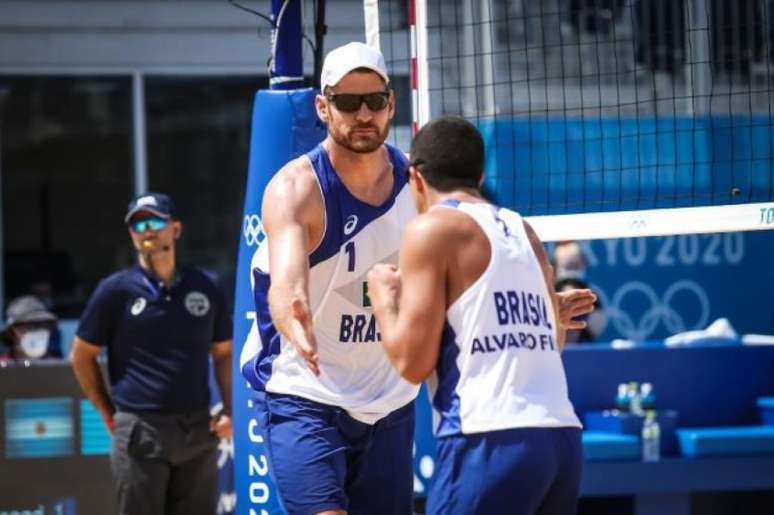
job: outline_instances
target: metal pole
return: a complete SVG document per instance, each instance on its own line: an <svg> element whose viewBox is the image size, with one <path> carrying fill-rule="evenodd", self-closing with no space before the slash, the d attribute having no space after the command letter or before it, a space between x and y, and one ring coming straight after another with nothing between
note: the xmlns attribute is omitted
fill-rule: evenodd
<svg viewBox="0 0 774 515"><path fill-rule="evenodd" d="M495 112L495 94L493 62L495 57L493 53L493 23L491 12L490 0L484 0L479 3L480 25L481 29L480 36L480 57L482 77L483 111L483 116L494 116ZM542 24L542 19L536 22Z"/></svg>
<svg viewBox="0 0 774 515"><path fill-rule="evenodd" d="M4 256L5 249L4 242L3 219L4 221L2 198L2 126L3 112L8 90L0 87L0 319L4 320L5 306L5 279Z"/></svg>
<svg viewBox="0 0 774 515"><path fill-rule="evenodd" d="M301 0L272 0L272 19L274 23L272 34L272 63L270 71L270 89L287 90L303 87L303 49L302 44L303 38L301 20Z"/></svg>
<svg viewBox="0 0 774 515"><path fill-rule="evenodd" d="M146 133L144 77L142 71L135 71L132 76L132 96L133 130L134 176L134 194L139 195L147 192L148 188L147 159L147 137Z"/></svg>
<svg viewBox="0 0 774 515"><path fill-rule="evenodd" d="M689 105L693 115L708 115L710 111L712 80L712 72L710 62L710 28L709 21L710 9L708 5L708 0L690 0L688 4L688 14L686 21L688 25L689 39L687 66L687 83L693 87L692 96L694 101Z"/></svg>
<svg viewBox="0 0 774 515"><path fill-rule="evenodd" d="M463 115L469 117L479 114L478 103L478 92L476 66L476 50L474 24L474 4L473 0L463 0L461 8L461 19L466 21L459 31L457 37L462 37L462 44L460 50L461 54L459 67L461 72L459 88L461 92Z"/></svg>
<svg viewBox="0 0 774 515"><path fill-rule="evenodd" d="M324 56L324 37L327 32L327 27L325 23L326 16L325 13L325 6L326 0L318 0L315 20L315 38L314 61L314 77L313 77L315 88L320 89L320 77Z"/></svg>

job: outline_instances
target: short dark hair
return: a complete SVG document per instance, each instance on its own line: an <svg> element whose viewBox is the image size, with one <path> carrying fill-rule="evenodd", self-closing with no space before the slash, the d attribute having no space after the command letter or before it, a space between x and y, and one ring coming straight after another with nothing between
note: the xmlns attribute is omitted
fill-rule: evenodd
<svg viewBox="0 0 774 515"><path fill-rule="evenodd" d="M458 188L478 188L483 173L485 152L483 138L475 126L461 117L446 115L431 121L418 132L413 140L410 151L411 165L418 168L429 185L435 189L446 192Z"/></svg>

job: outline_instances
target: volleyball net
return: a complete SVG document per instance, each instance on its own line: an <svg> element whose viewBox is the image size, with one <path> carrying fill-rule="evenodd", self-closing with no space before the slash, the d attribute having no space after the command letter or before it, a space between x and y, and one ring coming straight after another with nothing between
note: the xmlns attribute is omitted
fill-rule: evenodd
<svg viewBox="0 0 774 515"><path fill-rule="evenodd" d="M487 144L485 190L494 201L528 216L543 240L588 239L735 231L774 228L774 130L772 114L772 83L774 79L774 0L461 0L365 0L367 41L380 46L393 73L410 76L414 128L441 114L459 114L477 124Z"/></svg>

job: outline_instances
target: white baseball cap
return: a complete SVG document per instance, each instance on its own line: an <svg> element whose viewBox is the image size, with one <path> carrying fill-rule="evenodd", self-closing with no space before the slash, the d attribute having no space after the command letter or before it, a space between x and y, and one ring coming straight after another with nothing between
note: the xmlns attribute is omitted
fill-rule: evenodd
<svg viewBox="0 0 774 515"><path fill-rule="evenodd" d="M365 68L375 72L389 85L389 79L384 58L381 52L360 42L351 42L330 51L325 58L321 74L320 87L323 92L327 86L334 86L346 75L357 68Z"/></svg>

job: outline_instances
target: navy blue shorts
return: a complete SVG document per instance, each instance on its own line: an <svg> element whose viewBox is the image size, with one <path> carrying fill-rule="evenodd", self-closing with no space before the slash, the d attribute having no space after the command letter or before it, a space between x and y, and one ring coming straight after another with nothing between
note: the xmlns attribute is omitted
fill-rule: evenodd
<svg viewBox="0 0 774 515"><path fill-rule="evenodd" d="M263 430L272 476L277 486L283 506L290 515L311 514L334 509L347 510L350 515L405 515L413 513L413 474L414 402L410 403L371 425L353 419L345 410L294 396L267 393L264 398L264 411Z"/></svg>
<svg viewBox="0 0 774 515"><path fill-rule="evenodd" d="M582 460L581 451L581 430L577 428L519 428L507 430L439 438L434 481L428 494L427 515L509 514L571 515L576 513Z"/></svg>

